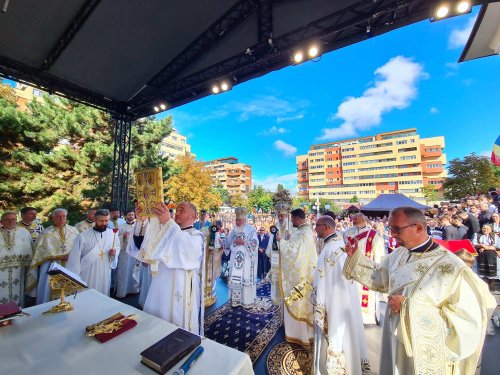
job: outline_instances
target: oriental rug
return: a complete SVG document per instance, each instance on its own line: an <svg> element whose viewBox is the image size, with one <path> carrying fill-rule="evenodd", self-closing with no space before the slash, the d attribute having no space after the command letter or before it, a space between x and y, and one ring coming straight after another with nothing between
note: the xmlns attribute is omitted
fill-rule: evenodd
<svg viewBox="0 0 500 375"><path fill-rule="evenodd" d="M257 299L254 307L247 309L240 307L232 308L229 301L209 315L205 317L205 336L219 343L247 353L254 365L259 357L273 338L281 325L279 307L272 304L270 297L270 283L260 281L257 285Z"/></svg>
<svg viewBox="0 0 500 375"><path fill-rule="evenodd" d="M312 374L313 362L313 351L304 348L298 345L291 344L286 342L281 342L271 349L267 357L266 362L267 371L268 375L308 375Z"/></svg>

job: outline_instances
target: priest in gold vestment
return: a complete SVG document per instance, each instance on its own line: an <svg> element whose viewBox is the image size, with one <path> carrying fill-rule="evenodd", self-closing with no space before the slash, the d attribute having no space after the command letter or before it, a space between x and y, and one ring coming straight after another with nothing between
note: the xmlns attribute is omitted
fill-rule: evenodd
<svg viewBox="0 0 500 375"><path fill-rule="evenodd" d="M293 225L296 230L291 234L282 239L278 233L277 238L279 242L280 256L280 294L285 300L285 308L283 312L285 332L285 339L289 342L301 345L307 348L311 348L313 336L313 307L311 301L311 288L304 288L300 293L300 298L284 298L293 294L295 287L305 281L310 279L313 270L317 263L317 254L311 226L307 224L304 211L300 209L291 210L291 220Z"/></svg>
<svg viewBox="0 0 500 375"><path fill-rule="evenodd" d="M455 374L474 374L484 341L487 319L487 315L484 291L479 284L471 269L453 254L436 243L427 234L426 219L420 210L409 207L401 207L391 211L389 218L389 226L393 236L400 246L377 264L357 250L356 244L346 244L346 251L349 256L344 267L344 275L349 279L355 279L373 290L389 294L386 316L383 331L380 367L379 374L432 374L436 375Z"/></svg>

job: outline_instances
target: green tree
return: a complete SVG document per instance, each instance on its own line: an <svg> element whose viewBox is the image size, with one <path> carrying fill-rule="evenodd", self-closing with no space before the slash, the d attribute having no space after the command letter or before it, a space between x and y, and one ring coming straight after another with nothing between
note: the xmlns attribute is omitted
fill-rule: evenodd
<svg viewBox="0 0 500 375"><path fill-rule="evenodd" d="M427 203L432 202L437 200L437 190L434 185L428 184L422 188L422 191Z"/></svg>
<svg viewBox="0 0 500 375"><path fill-rule="evenodd" d="M291 197L290 191L284 188L282 184L278 184L277 189L277 190L272 196L272 202L273 206L274 206L279 203L285 203L289 205L291 207L293 203L293 201Z"/></svg>
<svg viewBox="0 0 500 375"><path fill-rule="evenodd" d="M235 208L236 207L246 207L247 209L251 209L251 207L248 207L248 201L245 197L240 194L235 194L230 196L230 201L231 207Z"/></svg>
<svg viewBox="0 0 500 375"><path fill-rule="evenodd" d="M113 143L114 121L109 115L99 110L59 97L47 95L31 102L25 112L19 111L15 103L0 97L0 189L0 209L18 209L27 205L34 206L45 216L56 207L64 207L68 209L70 222L81 220L82 214L91 206L98 207L110 201L113 157ZM131 176L136 168L141 168L157 165L163 166L168 177L168 160L159 156L160 141L171 131L171 117L159 121L149 118L132 125Z"/></svg>
<svg viewBox="0 0 500 375"><path fill-rule="evenodd" d="M230 196L226 188L219 182L218 182L212 187L212 191L220 196L221 199L223 204L225 205L229 205L230 203Z"/></svg>
<svg viewBox="0 0 500 375"><path fill-rule="evenodd" d="M480 192L486 192L491 187L495 187L500 185L500 178L496 176L493 166L487 156L479 156L473 153L461 159L455 158L449 162L448 171L449 177L445 179L444 185L445 197L449 199L459 199L464 197L468 194L476 194Z"/></svg>
<svg viewBox="0 0 500 375"><path fill-rule="evenodd" d="M257 184L248 194L248 205L256 209L256 211L262 210L262 212L269 212L272 210L273 202L272 193L266 190L261 186Z"/></svg>
<svg viewBox="0 0 500 375"><path fill-rule="evenodd" d="M212 192L212 175L210 171L205 168L203 162L196 161L192 155L178 156L174 164L179 172L168 179L167 184L167 196L175 203L179 203L183 201L188 201L192 203L199 209L203 209L213 211L217 211L222 204L221 196L216 192Z"/></svg>
<svg viewBox="0 0 500 375"><path fill-rule="evenodd" d="M354 195L349 201L349 203L359 203L359 197L358 199L357 195Z"/></svg>

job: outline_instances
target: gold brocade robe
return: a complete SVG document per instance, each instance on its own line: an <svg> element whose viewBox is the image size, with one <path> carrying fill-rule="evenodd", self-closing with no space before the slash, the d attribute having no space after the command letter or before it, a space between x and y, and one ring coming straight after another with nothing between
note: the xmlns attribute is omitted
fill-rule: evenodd
<svg viewBox="0 0 500 375"><path fill-rule="evenodd" d="M305 224L293 231L289 240L281 239L279 243L280 253L280 292L282 299L296 293L292 292L297 285L306 285L299 292L301 298L286 298L285 305L289 313L295 320L306 322L311 328L313 325L313 308L311 302L311 287L309 281L311 277L313 270L317 263L317 256L315 244L311 227Z"/></svg>
<svg viewBox="0 0 500 375"><path fill-rule="evenodd" d="M79 234L78 230L68 224L63 229L63 236L62 239L56 227L52 226L45 229L38 237L34 244L33 253L33 257L29 271L26 277L26 292L30 291L36 287L38 282L38 267L44 263L50 261L56 261L64 266L64 263L68 257L74 241Z"/></svg>
<svg viewBox="0 0 500 375"><path fill-rule="evenodd" d="M401 247L385 257L379 265L357 251L344 265L344 275L349 279L354 279L376 291L405 297L399 314L391 314L387 308L382 340L380 374L431 374L435 375L456 374L474 374L484 339L486 324L486 308L484 292L470 268L451 252L440 246L434 250L420 254L410 254L408 249Z"/></svg>

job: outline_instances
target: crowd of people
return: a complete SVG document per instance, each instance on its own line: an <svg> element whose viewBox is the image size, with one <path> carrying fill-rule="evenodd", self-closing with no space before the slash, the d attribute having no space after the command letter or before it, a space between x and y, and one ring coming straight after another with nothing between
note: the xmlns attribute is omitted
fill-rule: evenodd
<svg viewBox="0 0 500 375"><path fill-rule="evenodd" d="M232 307L252 308L257 302L257 280L264 279L271 283L271 302L280 306L286 341L314 350L314 369L318 373L368 374L370 369L363 324L374 324L380 321L379 300L387 299L381 356L381 374L432 373L432 368L446 369L452 367L464 374L473 374L478 363L486 329L496 303L490 292L495 292L495 280L500 279L500 226L498 201L494 195L465 198L457 203L444 202L425 212L407 207L395 209L388 216L368 217L361 213L339 217L329 211L320 216L308 215L300 208L292 210L286 203L275 206L275 215L253 215L244 208L210 216L188 202L180 202L174 210L159 202L152 217L145 217L140 207L122 214L116 209L91 209L85 219L73 226L67 224L67 210L60 207L51 213L51 225L45 228L38 222L36 208L26 207L17 212L3 212L0 222L0 303L14 301L21 306L44 303L56 298L50 290L47 270L54 261L79 275L92 289L121 298L139 293L139 303L145 311L192 332L203 334L203 309L216 300L216 280L221 277L228 285L230 302ZM476 264L470 252L463 250L453 254L433 239L449 241L469 239L477 251Z"/></svg>

